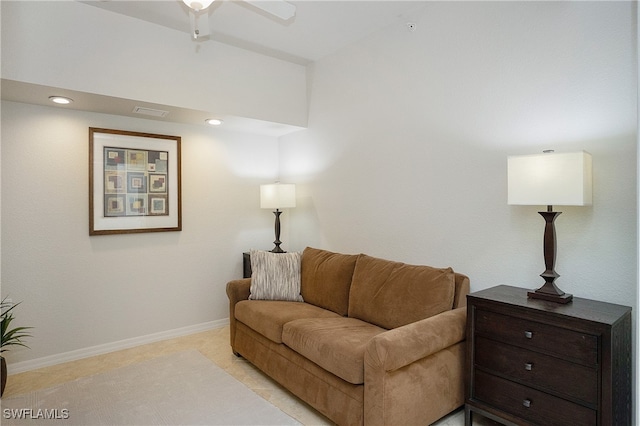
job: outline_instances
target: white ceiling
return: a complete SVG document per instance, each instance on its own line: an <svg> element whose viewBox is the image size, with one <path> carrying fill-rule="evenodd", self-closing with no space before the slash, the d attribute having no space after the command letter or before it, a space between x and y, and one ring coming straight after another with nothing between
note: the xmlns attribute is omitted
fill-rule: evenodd
<svg viewBox="0 0 640 426"><path fill-rule="evenodd" d="M209 37L192 43L206 43L213 40L302 65L306 65L393 24L411 22L411 16L427 5L426 1L368 0L345 0L341 1L313 0L290 1L296 8L296 15L285 22L241 0L216 0L202 15L200 26L208 20L210 31ZM202 123L210 114L205 111L196 111L146 103L141 106L170 111L169 118L143 117L132 112L132 108L140 104L135 100L116 98L2 79L1 94L3 100L51 106L47 98L54 88L56 94L71 97L75 102L66 108L95 112L184 123ZM146 21L182 32L185 38L191 38L190 9L180 0L150 0L134 1L112 0L91 0L81 2L107 11ZM299 129L298 127L238 117L225 117L224 129L248 131L273 136L280 136Z"/></svg>
<svg viewBox="0 0 640 426"><path fill-rule="evenodd" d="M298 63L305 64L319 59L375 32L390 25L411 19L413 13L426 5L423 1L344 0L340 1L316 0L301 0L288 2L296 5L296 15L285 22L241 0L216 0L209 8L202 12L202 28L208 18L210 39ZM184 32L186 37L190 37L191 29L188 7L180 0L139 1L103 0L82 2L100 8ZM262 0L263 3L273 3L268 0Z"/></svg>

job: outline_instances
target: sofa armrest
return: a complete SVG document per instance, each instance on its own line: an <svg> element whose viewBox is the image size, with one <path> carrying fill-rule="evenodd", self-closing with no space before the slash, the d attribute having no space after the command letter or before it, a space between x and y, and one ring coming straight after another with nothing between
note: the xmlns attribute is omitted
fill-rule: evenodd
<svg viewBox="0 0 640 426"><path fill-rule="evenodd" d="M246 279L233 280L227 283L226 290L227 295L231 304L234 305L239 301L244 300L248 300L250 294L250 290L251 278L244 278Z"/></svg>
<svg viewBox="0 0 640 426"><path fill-rule="evenodd" d="M459 308L376 335L367 345L364 356L364 424L372 426L406 424L431 424L464 403L464 380L466 308Z"/></svg>
<svg viewBox="0 0 640 426"><path fill-rule="evenodd" d="M374 337L368 344L365 353L365 364L387 371L396 370L465 340L466 330L466 307L447 311L426 319L387 331Z"/></svg>
<svg viewBox="0 0 640 426"><path fill-rule="evenodd" d="M230 337L230 343L235 354L236 352L234 346L236 326L235 311L235 306L239 301L248 300L250 293L251 278L245 278L247 279L233 280L227 283L226 292L229 299L229 315Z"/></svg>

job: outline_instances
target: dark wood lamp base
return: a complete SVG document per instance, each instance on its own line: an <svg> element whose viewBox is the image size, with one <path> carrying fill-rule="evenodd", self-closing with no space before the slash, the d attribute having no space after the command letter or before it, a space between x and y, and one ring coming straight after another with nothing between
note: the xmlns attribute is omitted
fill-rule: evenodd
<svg viewBox="0 0 640 426"><path fill-rule="evenodd" d="M539 299L558 303L565 304L571 302L573 298L573 294L563 293L562 295L552 294L541 291L539 290L531 291L527 292L528 298Z"/></svg>
<svg viewBox="0 0 640 426"><path fill-rule="evenodd" d="M564 292L557 287L553 281L560 276L555 270L556 251L557 247L554 222L557 217L562 212L552 212L552 206L548 206L547 211L538 213L545 219L544 246L543 244L545 265L546 269L540 276L545 280L545 284L538 289L527 293L528 298L540 299L562 304L566 304L572 301L573 295Z"/></svg>

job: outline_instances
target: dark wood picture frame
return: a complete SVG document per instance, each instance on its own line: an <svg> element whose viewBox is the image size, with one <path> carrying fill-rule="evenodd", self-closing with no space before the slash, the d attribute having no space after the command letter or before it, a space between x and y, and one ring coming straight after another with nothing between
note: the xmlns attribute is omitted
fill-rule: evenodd
<svg viewBox="0 0 640 426"><path fill-rule="evenodd" d="M100 235L182 231L181 208L181 137L90 127L89 132L89 235Z"/></svg>

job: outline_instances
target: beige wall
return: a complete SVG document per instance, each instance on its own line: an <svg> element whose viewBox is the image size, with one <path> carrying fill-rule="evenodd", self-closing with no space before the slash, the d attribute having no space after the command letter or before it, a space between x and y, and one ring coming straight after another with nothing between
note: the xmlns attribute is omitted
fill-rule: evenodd
<svg viewBox="0 0 640 426"><path fill-rule="evenodd" d="M227 132L202 126L182 125L8 102L2 102L2 224L2 295L24 303L19 308L18 323L35 327L29 343L31 349L15 348L7 354L13 370L64 360L110 349L149 338L158 333L174 333L224 324L228 316L228 303L225 292L225 282L242 276L241 267L242 252L254 248L271 249L273 239L273 213L259 208L259 184L275 181L277 174L277 142L275 138ZM183 231L177 232L101 236L88 235L88 127L98 127L182 136L182 189Z"/></svg>

